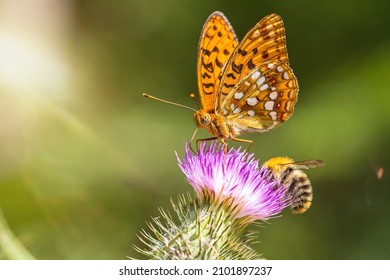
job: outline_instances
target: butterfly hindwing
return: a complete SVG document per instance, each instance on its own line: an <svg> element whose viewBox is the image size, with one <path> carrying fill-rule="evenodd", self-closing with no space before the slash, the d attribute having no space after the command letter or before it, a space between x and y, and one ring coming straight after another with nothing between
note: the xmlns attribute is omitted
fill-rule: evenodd
<svg viewBox="0 0 390 280"><path fill-rule="evenodd" d="M288 59L285 38L285 30L283 22L280 16L275 14L272 14L265 17L256 24L247 34L234 51L227 63L223 73L220 85L218 90L219 94L216 106L217 110L224 99L234 86L245 77L248 73L252 72L255 68L268 61L276 60L288 64Z"/></svg>
<svg viewBox="0 0 390 280"><path fill-rule="evenodd" d="M222 104L222 113L233 125L237 124L235 129L238 129L240 134L246 132L260 132L268 130L280 124L289 118L293 112L295 103L297 99L298 87L297 81L289 65L281 61L269 61L255 68L239 81L226 97Z"/></svg>

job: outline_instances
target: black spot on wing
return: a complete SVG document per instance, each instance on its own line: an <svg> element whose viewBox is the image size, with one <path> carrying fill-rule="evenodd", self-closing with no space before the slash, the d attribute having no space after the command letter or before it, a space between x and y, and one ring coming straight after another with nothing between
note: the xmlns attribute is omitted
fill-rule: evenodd
<svg viewBox="0 0 390 280"><path fill-rule="evenodd" d="M236 85L234 84L230 84L224 83L224 86L227 88L232 88Z"/></svg>
<svg viewBox="0 0 390 280"><path fill-rule="evenodd" d="M235 75L232 73L228 73L226 76L230 78L236 79Z"/></svg>
<svg viewBox="0 0 390 280"><path fill-rule="evenodd" d="M218 67L221 68L223 67L223 64L217 59L216 58L215 62Z"/></svg>
<svg viewBox="0 0 390 280"><path fill-rule="evenodd" d="M252 59L250 59L247 64L248 68L251 70L255 68L257 66L253 63Z"/></svg>
<svg viewBox="0 0 390 280"><path fill-rule="evenodd" d="M205 64L203 58L202 60L202 66L208 71L212 73L213 71L214 73L214 68L211 62L206 64L206 62Z"/></svg>
<svg viewBox="0 0 390 280"><path fill-rule="evenodd" d="M233 62L232 63L232 67L233 71L234 71L238 74L240 74L242 70L243 66L243 64L237 65Z"/></svg>
<svg viewBox="0 0 390 280"><path fill-rule="evenodd" d="M211 53L209 50L202 48L202 53L205 55L209 56Z"/></svg>
<svg viewBox="0 0 390 280"><path fill-rule="evenodd" d="M247 51L240 49L238 49L238 54L243 55L241 56L245 56L247 53Z"/></svg>
<svg viewBox="0 0 390 280"><path fill-rule="evenodd" d="M211 78L211 74L210 76L207 72L205 72L200 76L204 79L205 78Z"/></svg>

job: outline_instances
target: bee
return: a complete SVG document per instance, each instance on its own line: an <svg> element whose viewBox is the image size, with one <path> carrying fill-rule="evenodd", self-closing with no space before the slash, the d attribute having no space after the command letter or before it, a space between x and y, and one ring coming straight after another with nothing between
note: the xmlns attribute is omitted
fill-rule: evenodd
<svg viewBox="0 0 390 280"><path fill-rule="evenodd" d="M286 157L275 157L265 162L263 166L272 171L273 178L279 180L284 187L288 189L288 193L292 195L292 200L291 209L294 214L301 214L307 211L311 207L313 196L313 192L311 183L309 179L302 169L306 169L324 166L326 162L319 160L309 160L294 162L293 159Z"/></svg>

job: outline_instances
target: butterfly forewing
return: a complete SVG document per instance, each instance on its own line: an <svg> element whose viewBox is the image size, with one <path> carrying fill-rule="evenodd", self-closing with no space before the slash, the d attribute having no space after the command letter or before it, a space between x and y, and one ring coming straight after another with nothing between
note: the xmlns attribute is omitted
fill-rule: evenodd
<svg viewBox="0 0 390 280"><path fill-rule="evenodd" d="M297 81L290 67L286 62L278 61L271 61L260 64L260 66L255 68L239 81L229 93L223 101L221 113L234 125L235 124L239 134L246 132L260 132L268 130L280 124L286 120L292 115L297 98L298 86Z"/></svg>
<svg viewBox="0 0 390 280"><path fill-rule="evenodd" d="M219 94L216 106L217 110L225 97L232 89L235 85L254 69L264 63L269 61L276 60L288 64L288 59L285 40L285 30L281 17L275 14L272 14L265 17L254 26L247 34L234 51L226 65L222 77L218 92Z"/></svg>
<svg viewBox="0 0 390 280"><path fill-rule="evenodd" d="M223 14L219 12L215 12L209 16L209 17L205 23L202 30L199 42L198 49L197 67L199 92L203 109L210 112L214 111L217 97L217 92L220 80L220 75L224 66L232 54L238 43L236 36L232 27L229 22Z"/></svg>

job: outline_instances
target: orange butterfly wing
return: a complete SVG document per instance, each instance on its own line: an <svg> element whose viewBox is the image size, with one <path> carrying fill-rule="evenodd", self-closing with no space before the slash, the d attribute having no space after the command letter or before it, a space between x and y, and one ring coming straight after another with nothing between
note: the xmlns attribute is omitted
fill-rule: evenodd
<svg viewBox="0 0 390 280"><path fill-rule="evenodd" d="M225 67L220 84L216 110L217 114L224 115L234 128L236 134L247 132L261 132L269 130L284 122L292 115L297 98L298 90L298 82L289 66L285 38L285 30L281 17L274 14L265 17L252 28L236 48Z"/></svg>
<svg viewBox="0 0 390 280"><path fill-rule="evenodd" d="M256 24L247 34L234 51L226 65L219 87L220 94L216 109L219 110L222 101L238 82L251 72L254 68L258 67L265 62L275 60L288 64L288 59L285 38L285 30L283 22L280 16L275 14L272 14L265 17Z"/></svg>
<svg viewBox="0 0 390 280"><path fill-rule="evenodd" d="M294 106L297 100L298 86L297 81L290 67L285 63L273 60L262 64L247 75L232 89L222 103L222 113L235 128L236 133L257 132L263 132L272 129L288 119L293 114Z"/></svg>
<svg viewBox="0 0 390 280"><path fill-rule="evenodd" d="M217 93L220 81L220 75L223 70L226 63L236 47L238 43L234 30L225 16L220 12L213 12L206 21L203 27L200 38L198 48L197 63L198 85L201 102L203 109L208 112L214 112L217 98Z"/></svg>

